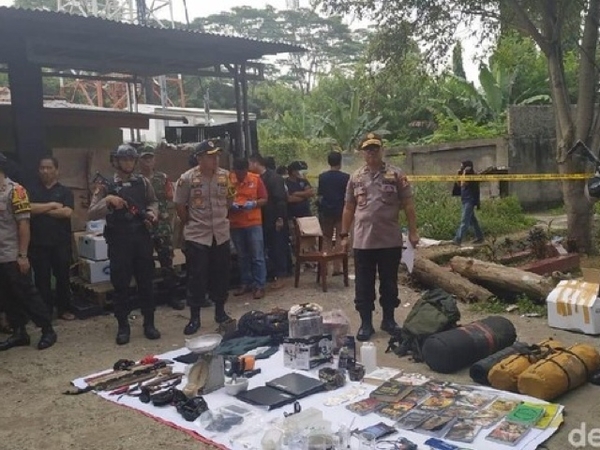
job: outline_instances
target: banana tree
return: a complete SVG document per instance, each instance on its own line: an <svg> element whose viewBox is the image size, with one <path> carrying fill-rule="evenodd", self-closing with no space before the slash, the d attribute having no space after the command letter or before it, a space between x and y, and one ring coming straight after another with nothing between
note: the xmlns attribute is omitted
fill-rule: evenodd
<svg viewBox="0 0 600 450"><path fill-rule="evenodd" d="M319 135L328 139L344 151L349 151L355 148L358 140L361 136L369 132L377 132L383 135L390 133L384 129L386 126L381 115L374 116L366 111L361 111L361 100L359 90L354 90L349 105L331 99L328 114L320 117L321 124L319 128Z"/></svg>

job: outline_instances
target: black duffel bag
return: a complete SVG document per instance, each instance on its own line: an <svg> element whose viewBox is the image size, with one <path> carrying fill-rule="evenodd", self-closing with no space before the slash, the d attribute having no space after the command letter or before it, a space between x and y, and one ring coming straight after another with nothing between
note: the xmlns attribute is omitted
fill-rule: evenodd
<svg viewBox="0 0 600 450"><path fill-rule="evenodd" d="M499 351L473 364L470 369L470 376L473 381L480 384L489 386L490 384L488 379L488 375L493 366L509 356L520 354L529 351L529 346L527 343L519 342L515 342L514 344Z"/></svg>
<svg viewBox="0 0 600 450"><path fill-rule="evenodd" d="M433 371L441 373L452 373L467 367L484 358L512 345L516 339L516 331L511 321L501 316L492 316L482 320L429 336L425 341L422 348L422 354L423 360Z"/></svg>

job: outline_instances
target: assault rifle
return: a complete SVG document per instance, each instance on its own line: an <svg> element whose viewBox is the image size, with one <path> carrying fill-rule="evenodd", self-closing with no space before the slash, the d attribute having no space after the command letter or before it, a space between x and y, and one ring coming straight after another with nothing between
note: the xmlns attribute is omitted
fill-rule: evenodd
<svg viewBox="0 0 600 450"><path fill-rule="evenodd" d="M586 159L594 164L594 175L588 180L586 188L588 194L591 200L596 201L600 199L600 159L580 140L567 152L567 156L578 152L582 154Z"/></svg>
<svg viewBox="0 0 600 450"><path fill-rule="evenodd" d="M110 180L103 176L100 172L97 171L92 181L94 184L98 184L104 187L109 194L118 196L126 202L126 218L131 219L136 218L147 224L152 224L154 220L152 216L148 214L145 210L141 208L128 196L123 195L119 186L115 182Z"/></svg>

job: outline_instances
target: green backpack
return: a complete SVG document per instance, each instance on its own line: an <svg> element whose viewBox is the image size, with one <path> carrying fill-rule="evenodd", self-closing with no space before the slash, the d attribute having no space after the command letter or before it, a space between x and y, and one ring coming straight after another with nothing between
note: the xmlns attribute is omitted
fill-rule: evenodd
<svg viewBox="0 0 600 450"><path fill-rule="evenodd" d="M415 304L406 319L400 332L390 338L386 352L393 352L399 356L411 355L415 361L422 361L421 348L426 338L431 335L457 327L461 317L455 297L440 288L436 288L425 292Z"/></svg>

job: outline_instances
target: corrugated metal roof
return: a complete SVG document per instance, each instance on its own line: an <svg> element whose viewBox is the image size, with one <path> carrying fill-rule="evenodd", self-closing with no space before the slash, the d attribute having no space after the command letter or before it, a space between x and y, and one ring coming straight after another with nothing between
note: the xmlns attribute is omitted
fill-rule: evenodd
<svg viewBox="0 0 600 450"><path fill-rule="evenodd" d="M29 61L45 67L94 71L107 73L114 72L142 75L155 75L167 73L185 73L192 74L199 69L223 63L235 64L273 54L305 51L301 47L288 44L188 30L135 25L97 17L90 17L50 11L0 7L0 62L6 62L25 52Z"/></svg>

